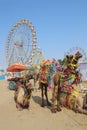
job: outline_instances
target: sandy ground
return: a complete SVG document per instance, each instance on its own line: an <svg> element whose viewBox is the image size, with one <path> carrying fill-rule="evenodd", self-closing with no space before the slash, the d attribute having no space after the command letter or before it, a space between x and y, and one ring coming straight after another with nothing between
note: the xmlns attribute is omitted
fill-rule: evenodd
<svg viewBox="0 0 87 130"><path fill-rule="evenodd" d="M18 111L15 106L15 103L13 98L14 96L14 91L9 90L8 87L8 82L6 81L0 81L0 130L87 130L87 115L86 115L75 113L71 110L64 108L63 109L61 112L57 112L56 114L52 114L50 110L50 108L46 107L43 108L39 105L41 105L41 95L40 90L34 91L33 91L31 100L30 105L30 110L26 110L26 109L22 111ZM48 91L49 97L50 100L51 98L51 90Z"/></svg>

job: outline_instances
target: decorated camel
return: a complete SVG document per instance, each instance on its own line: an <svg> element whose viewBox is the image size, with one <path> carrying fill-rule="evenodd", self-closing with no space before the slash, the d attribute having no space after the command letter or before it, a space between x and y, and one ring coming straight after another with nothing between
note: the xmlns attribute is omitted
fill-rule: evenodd
<svg viewBox="0 0 87 130"><path fill-rule="evenodd" d="M46 99L46 101L48 106L52 105L51 104L48 99L48 93L49 79L49 64L52 62L49 60L45 60L47 61L43 61L43 63L41 63L39 75L39 87L41 90L42 104L41 106L44 107L45 106L44 99L44 95Z"/></svg>
<svg viewBox="0 0 87 130"><path fill-rule="evenodd" d="M56 113L57 111L61 111L61 107L60 107L61 105L64 106L68 107L74 110L75 111L77 111L81 113L87 114L87 110L84 110L83 107L85 107L84 99L81 94L74 89L74 87L77 83L77 71L76 71L78 67L78 61L82 56L83 55L79 52L78 52L74 55L67 55L65 58L65 63L62 68L62 71L60 70L55 73L53 79L54 86L53 91L52 107L51 110L53 113Z"/></svg>
<svg viewBox="0 0 87 130"><path fill-rule="evenodd" d="M29 83L25 83L22 79L20 82L21 82L17 89L16 88L14 95L14 99L16 104L16 108L17 106L18 110L21 110L25 108L29 109L30 104L30 100L32 92L32 87L31 83L27 82Z"/></svg>

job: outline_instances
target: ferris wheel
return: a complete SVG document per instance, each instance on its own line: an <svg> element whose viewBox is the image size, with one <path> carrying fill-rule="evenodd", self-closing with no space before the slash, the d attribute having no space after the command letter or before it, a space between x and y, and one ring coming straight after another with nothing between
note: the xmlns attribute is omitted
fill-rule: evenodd
<svg viewBox="0 0 87 130"><path fill-rule="evenodd" d="M74 48L70 48L67 52L67 53L64 54L67 55L73 55L78 51L83 55L81 59L78 61L81 62L87 61L87 58L86 53L82 48L78 47L72 47Z"/></svg>
<svg viewBox="0 0 87 130"><path fill-rule="evenodd" d="M41 49L38 47L34 50L33 48L30 54L29 58L27 62L27 64L32 66L35 67L39 67L41 62L45 59Z"/></svg>
<svg viewBox="0 0 87 130"><path fill-rule="evenodd" d="M9 33L6 44L6 56L7 64L10 65L14 63L14 62L18 62L24 64L26 64L28 57L29 59L30 53L32 50L36 50L36 44L37 40L36 36L36 32L33 25L31 24L33 23L28 20L24 19L19 21L12 27L12 28Z"/></svg>

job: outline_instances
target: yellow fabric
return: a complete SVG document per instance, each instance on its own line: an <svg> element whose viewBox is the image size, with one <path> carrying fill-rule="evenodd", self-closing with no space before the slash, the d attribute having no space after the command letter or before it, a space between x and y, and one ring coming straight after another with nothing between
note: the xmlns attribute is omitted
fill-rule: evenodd
<svg viewBox="0 0 87 130"><path fill-rule="evenodd" d="M68 106L71 110L72 108L73 110L74 104L76 97L72 95L70 95L68 101Z"/></svg>
<svg viewBox="0 0 87 130"><path fill-rule="evenodd" d="M47 81L40 80L42 81L39 82L43 83L47 83Z"/></svg>
<svg viewBox="0 0 87 130"><path fill-rule="evenodd" d="M79 91L78 90L74 90L72 93L72 95L76 97L79 96Z"/></svg>
<svg viewBox="0 0 87 130"><path fill-rule="evenodd" d="M68 105L70 109L73 109L74 106L73 106L76 99L79 95L80 94L78 90L74 90L70 96L69 95Z"/></svg>
<svg viewBox="0 0 87 130"><path fill-rule="evenodd" d="M67 65L71 66L72 70L73 69L78 66L78 62L77 64L73 64L73 61L77 61L77 59L75 58L75 54L72 59L70 64Z"/></svg>

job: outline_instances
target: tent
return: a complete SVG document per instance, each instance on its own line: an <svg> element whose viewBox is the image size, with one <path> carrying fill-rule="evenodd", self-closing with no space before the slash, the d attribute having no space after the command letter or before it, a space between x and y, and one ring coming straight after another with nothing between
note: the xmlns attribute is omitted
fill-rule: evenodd
<svg viewBox="0 0 87 130"><path fill-rule="evenodd" d="M15 63L13 64L7 68L7 72L20 72L25 70L29 68L28 67L22 64L18 63Z"/></svg>

